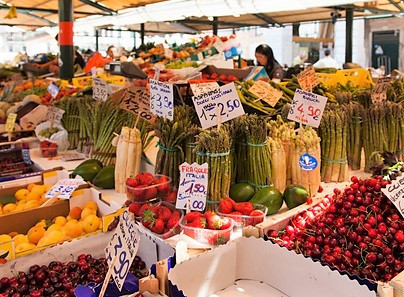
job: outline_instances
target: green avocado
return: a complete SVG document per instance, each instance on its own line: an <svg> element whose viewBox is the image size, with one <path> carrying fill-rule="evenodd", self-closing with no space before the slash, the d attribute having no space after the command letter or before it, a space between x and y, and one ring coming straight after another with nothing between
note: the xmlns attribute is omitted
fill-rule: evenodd
<svg viewBox="0 0 404 297"><path fill-rule="evenodd" d="M87 183L87 181L91 182L100 171L103 168L97 163L92 162L94 163L89 163L82 165L81 165L74 170L72 174L72 176L73 178L78 175L82 177Z"/></svg>
<svg viewBox="0 0 404 297"><path fill-rule="evenodd" d="M280 208L282 207L283 201L282 195L278 189L273 186L263 188L256 192L252 199L250 201L251 203L256 204L261 204L267 207L268 209L268 215L273 214L279 211Z"/></svg>
<svg viewBox="0 0 404 297"><path fill-rule="evenodd" d="M255 191L253 187L250 184L246 183L238 183L231 186L229 194L232 199L237 202L245 202L250 200L254 195Z"/></svg>
<svg viewBox="0 0 404 297"><path fill-rule="evenodd" d="M89 159L85 161L84 161L77 166L76 169L81 166L88 164L96 163L97 164L98 164L102 169L103 165L99 160L93 159Z"/></svg>
<svg viewBox="0 0 404 297"><path fill-rule="evenodd" d="M16 203L16 199L14 195L1 195L0 198L0 205L5 205L11 203Z"/></svg>
<svg viewBox="0 0 404 297"><path fill-rule="evenodd" d="M284 199L288 208L291 209L296 207L302 204L306 203L307 199L309 195L308 191L302 186L298 185L290 185L285 189L284 194Z"/></svg>
<svg viewBox="0 0 404 297"><path fill-rule="evenodd" d="M113 189L115 186L115 182L114 178L115 172L115 166L111 165L112 166L107 166L101 169L92 181L92 184L96 186L105 189Z"/></svg>

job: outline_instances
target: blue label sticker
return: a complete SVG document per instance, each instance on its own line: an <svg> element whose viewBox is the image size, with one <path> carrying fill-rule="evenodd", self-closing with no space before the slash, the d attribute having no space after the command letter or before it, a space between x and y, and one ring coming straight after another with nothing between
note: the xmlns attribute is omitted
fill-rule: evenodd
<svg viewBox="0 0 404 297"><path fill-rule="evenodd" d="M304 154L299 157L299 164L302 169L303 170L307 171L311 171L315 169L318 165L318 162L316 158L307 153Z"/></svg>

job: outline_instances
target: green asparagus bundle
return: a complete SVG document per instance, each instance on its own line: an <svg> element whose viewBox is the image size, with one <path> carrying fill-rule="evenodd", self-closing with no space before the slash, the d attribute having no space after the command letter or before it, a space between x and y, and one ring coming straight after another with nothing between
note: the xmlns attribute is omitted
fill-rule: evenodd
<svg viewBox="0 0 404 297"><path fill-rule="evenodd" d="M215 210L215 204L219 203L220 198L228 197L229 195L231 171L230 156L231 143L232 143L227 126L222 125L218 132L217 128L202 131L197 137L196 147L197 151L197 163L201 165L207 162L209 170L208 176L209 176L207 196L207 210Z"/></svg>
<svg viewBox="0 0 404 297"><path fill-rule="evenodd" d="M404 106L403 104L399 104L398 107L400 111L399 120L399 146L396 153L400 161L404 162Z"/></svg>
<svg viewBox="0 0 404 297"><path fill-rule="evenodd" d="M239 127L238 131L237 140L233 141L235 149L235 153L236 158L235 162L237 165L236 170L236 174L235 180L238 182L246 182L248 179L248 164L247 162L248 158L248 154L246 136L244 126L247 119L248 115L244 115L237 118Z"/></svg>
<svg viewBox="0 0 404 297"><path fill-rule="evenodd" d="M404 102L404 78L400 78L402 79L397 79L392 81L389 85L387 89L387 100L397 103Z"/></svg>
<svg viewBox="0 0 404 297"><path fill-rule="evenodd" d="M191 114L192 114L192 108L188 106L184 105L182 106L176 106L174 109L174 119L173 121L160 117L157 120L154 128L155 134L159 139L158 145L159 149L157 156L155 171L158 174L168 175L172 180L174 187L177 187L179 183L179 167L185 160L184 148L186 139L190 136L190 130L193 125Z"/></svg>
<svg viewBox="0 0 404 297"><path fill-rule="evenodd" d="M320 172L321 162L321 158L320 139L314 129L308 126L307 125L304 129L300 129L297 134L292 143L291 152L290 157L292 165L292 178L293 184L297 184L301 185L306 188L309 192L311 196L315 195L319 188L321 179ZM300 165L300 157L306 153L312 156L316 159L318 163L317 167L313 170L309 171L303 170Z"/></svg>
<svg viewBox="0 0 404 297"><path fill-rule="evenodd" d="M282 142L280 138L274 138L268 137L267 141L270 149L271 155L271 167L272 171L271 173L273 185L282 193L283 193L287 185L287 170L290 163L288 159Z"/></svg>
<svg viewBox="0 0 404 297"><path fill-rule="evenodd" d="M196 151L196 136L200 133L201 129L198 126L194 125L189 129L189 135L185 141L185 161L189 164L195 163L197 158Z"/></svg>
<svg viewBox="0 0 404 297"><path fill-rule="evenodd" d="M271 154L269 146L267 144L267 134L268 136L267 120L265 117L254 115L249 115L246 119L244 127L246 138L248 156L246 170L247 168L247 181L255 187L260 188L268 186L272 184L271 173Z"/></svg>
<svg viewBox="0 0 404 297"><path fill-rule="evenodd" d="M321 179L325 182L342 182L348 180L347 151L347 138L348 125L347 112L345 108L339 108L337 109L329 109L324 112L320 126L322 166L321 167Z"/></svg>
<svg viewBox="0 0 404 297"><path fill-rule="evenodd" d="M356 103L352 102L347 106L348 118L348 122L349 128L348 126L347 145L347 153L348 165L350 169L355 170L359 170L361 167L361 159L363 138L362 127L362 121L363 107Z"/></svg>

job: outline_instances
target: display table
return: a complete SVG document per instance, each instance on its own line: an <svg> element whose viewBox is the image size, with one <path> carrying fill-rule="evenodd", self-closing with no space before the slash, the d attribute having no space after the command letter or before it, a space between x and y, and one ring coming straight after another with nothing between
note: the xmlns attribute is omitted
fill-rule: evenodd
<svg viewBox="0 0 404 297"><path fill-rule="evenodd" d="M62 167L68 171L72 171L73 170L81 163L86 159L70 161L64 161L60 159L64 156L70 155L74 153L78 153L74 150L69 150L65 152L59 153L58 156L51 158L47 158L43 157L39 148L33 148L35 149L30 149L30 156L32 161L37 164L43 169L46 170L51 169L57 167Z"/></svg>

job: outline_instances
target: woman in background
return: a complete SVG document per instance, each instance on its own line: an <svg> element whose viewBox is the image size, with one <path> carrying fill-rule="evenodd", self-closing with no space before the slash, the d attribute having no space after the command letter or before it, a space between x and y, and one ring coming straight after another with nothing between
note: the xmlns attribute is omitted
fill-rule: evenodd
<svg viewBox="0 0 404 297"><path fill-rule="evenodd" d="M256 48L255 52L255 56L257 60L259 66L263 66L265 69L268 75L271 80L276 79L282 79L284 75L284 70L274 57L273 51L271 47L265 44L261 44Z"/></svg>

